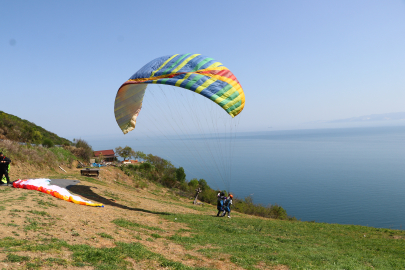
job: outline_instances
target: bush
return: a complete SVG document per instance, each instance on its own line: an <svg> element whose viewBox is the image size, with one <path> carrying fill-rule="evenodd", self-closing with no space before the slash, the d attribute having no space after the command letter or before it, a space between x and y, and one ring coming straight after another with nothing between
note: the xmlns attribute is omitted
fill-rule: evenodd
<svg viewBox="0 0 405 270"><path fill-rule="evenodd" d="M282 208L282 207L276 204L277 205L272 205L270 208L270 214L272 218L279 219L286 219L288 218L286 210Z"/></svg>
<svg viewBox="0 0 405 270"><path fill-rule="evenodd" d="M162 184L167 187L170 188L171 188L175 187L177 183L176 184L176 179L169 176L164 176L162 180Z"/></svg>
<svg viewBox="0 0 405 270"><path fill-rule="evenodd" d="M139 165L139 170L144 170L148 171L152 169L153 166L149 163L146 162Z"/></svg>
<svg viewBox="0 0 405 270"><path fill-rule="evenodd" d="M188 185L190 188L191 189L195 189L197 188L199 184L197 178L196 180L195 178L191 180L188 184Z"/></svg>
<svg viewBox="0 0 405 270"><path fill-rule="evenodd" d="M127 168L133 171L137 171L138 167L138 165L129 164L128 166L127 164Z"/></svg>
<svg viewBox="0 0 405 270"><path fill-rule="evenodd" d="M50 148L54 147L54 143L52 141L48 139L44 139L42 143L42 146L48 148Z"/></svg>
<svg viewBox="0 0 405 270"><path fill-rule="evenodd" d="M180 183L178 187L180 190L185 191L189 191L189 187L187 183L185 182L181 183ZM189 197L188 195L185 197Z"/></svg>
<svg viewBox="0 0 405 270"><path fill-rule="evenodd" d="M216 205L217 201L217 191L213 190L208 187L208 188L202 190L204 191L199 194L199 198L200 200L211 204Z"/></svg>
<svg viewBox="0 0 405 270"><path fill-rule="evenodd" d="M91 146L84 140L80 139L74 139L77 150L72 152L77 156L83 158L84 160L88 162L93 156L93 150Z"/></svg>
<svg viewBox="0 0 405 270"><path fill-rule="evenodd" d="M186 173L185 175L184 168L182 167L178 167L180 168L177 168L175 172L176 174L176 180L181 183L185 182L186 178Z"/></svg>

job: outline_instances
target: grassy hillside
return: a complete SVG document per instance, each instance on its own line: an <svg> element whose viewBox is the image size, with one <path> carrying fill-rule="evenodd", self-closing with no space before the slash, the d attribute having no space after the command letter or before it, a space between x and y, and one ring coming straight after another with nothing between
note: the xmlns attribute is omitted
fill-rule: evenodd
<svg viewBox="0 0 405 270"><path fill-rule="evenodd" d="M0 139L5 139L22 142L34 143L38 143L40 144L47 140L52 142L57 145L62 145L66 144L69 145L72 143L68 140L60 137L53 133L46 130L45 129L30 122L13 115L0 111Z"/></svg>
<svg viewBox="0 0 405 270"><path fill-rule="evenodd" d="M0 186L0 269L285 269L405 269L405 231L373 228L362 226L301 222L294 219L281 220L247 215L232 210L232 218L216 217L216 206L205 203L197 206L192 204L194 198L180 197L177 180L172 177L178 169L169 166L159 170L159 166L164 160L152 155L147 156L158 161L147 166L121 168L101 167L99 179L83 177L75 165L75 157L70 150L76 147L36 147L5 140L0 142L0 150L13 160L10 174L11 180L28 178L79 179L81 184L69 188L71 192L88 200L104 204L105 208L97 208L70 203L37 191ZM8 131L1 134L15 134L27 129L18 118L3 113L2 124ZM183 193L205 183L204 179L187 181L180 183ZM247 202L243 203L235 201L235 209L257 215L257 209ZM273 213L263 208L264 217L274 217ZM63 166L66 172L59 169L59 165Z"/></svg>
<svg viewBox="0 0 405 270"><path fill-rule="evenodd" d="M405 269L405 231L356 226L268 219L232 212L232 218L217 218L215 206L210 205L194 206L191 199L178 197L174 191L146 181L141 189L136 181L117 168L109 167L101 169L101 179L81 177L78 169L67 169L67 173L52 170L30 171L24 166L20 166L13 171L14 176L31 173L31 177L68 178L81 180L81 184L71 188L71 192L91 201L103 203L105 208L95 208L66 202L36 191L0 187L0 213L2 217L0 227L2 234L0 242L0 267L6 269Z"/></svg>

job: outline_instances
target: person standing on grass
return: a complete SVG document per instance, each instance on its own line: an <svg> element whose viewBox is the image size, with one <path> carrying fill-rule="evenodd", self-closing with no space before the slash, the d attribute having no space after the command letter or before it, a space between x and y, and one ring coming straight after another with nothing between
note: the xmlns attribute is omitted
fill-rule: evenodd
<svg viewBox="0 0 405 270"><path fill-rule="evenodd" d="M224 192L222 192L218 194L217 203L217 207L218 211L217 216L219 216L224 210L224 201L226 197L225 196Z"/></svg>
<svg viewBox="0 0 405 270"><path fill-rule="evenodd" d="M12 161L8 158L4 156L2 152L0 152L0 179L1 185L5 186L6 185L11 185L8 173L9 171L9 166L11 162Z"/></svg>
<svg viewBox="0 0 405 270"><path fill-rule="evenodd" d="M228 218L232 218L230 216L231 208L230 210L232 203L233 195L231 194L229 194L229 197L225 200L224 205L224 211L222 216L225 216L225 212L226 213L228 214Z"/></svg>

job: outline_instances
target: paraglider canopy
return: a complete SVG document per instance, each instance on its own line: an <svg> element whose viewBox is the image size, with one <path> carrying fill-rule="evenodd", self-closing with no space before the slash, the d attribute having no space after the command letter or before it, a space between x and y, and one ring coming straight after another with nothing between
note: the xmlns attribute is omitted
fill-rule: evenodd
<svg viewBox="0 0 405 270"><path fill-rule="evenodd" d="M122 85L119 89L116 96L114 109L116 120L123 133L127 133L135 128L137 118L142 107L143 98L146 90L147 84L162 84L175 86L186 89L202 95L216 103L226 111L230 116L235 117L244 109L245 97L243 90L239 82L232 72L221 63L211 58L198 54L174 54L176 55L163 56L151 61L134 74L131 78Z"/></svg>

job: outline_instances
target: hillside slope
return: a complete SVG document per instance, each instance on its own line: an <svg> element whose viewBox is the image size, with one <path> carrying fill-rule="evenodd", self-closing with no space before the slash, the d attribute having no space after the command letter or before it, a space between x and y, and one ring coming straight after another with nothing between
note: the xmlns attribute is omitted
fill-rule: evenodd
<svg viewBox="0 0 405 270"><path fill-rule="evenodd" d="M51 140L55 145L72 144L68 139L62 138L51 132L50 132L39 126L26 120L20 118L16 116L0 111L0 139L6 139L14 141L34 143L41 143L45 140Z"/></svg>
<svg viewBox="0 0 405 270"><path fill-rule="evenodd" d="M0 186L0 269L7 269L405 269L405 231L354 226L268 219L246 215L232 211L231 218L216 217L216 207L208 204L192 205L192 199L178 196L179 190L165 188L139 177L130 177L128 173L114 167L101 167L99 179L80 176L80 169L76 169L76 157L68 150L72 147L35 147L5 140L0 142L0 148L12 161L10 176L11 180L31 178L70 179L81 180L80 184L70 188L71 192L88 200L104 204L103 208L84 206L67 202L37 191ZM25 132L36 136L39 131L42 137L53 138L55 144L62 144L69 141L46 132L28 121L0 112L0 136L14 134L19 141L24 141ZM63 166L65 172L58 167Z"/></svg>
<svg viewBox="0 0 405 270"><path fill-rule="evenodd" d="M208 210L212 215L215 211L212 206L196 207L190 204L191 200L180 198L165 188L158 187L150 183L148 188L144 190L131 187L132 180L119 169L112 167L102 169L100 179L95 179L79 176L79 169L66 169L67 173L60 174L54 171L35 171L24 166L19 166L12 172L12 176L32 174L31 178L40 177L75 179L80 179L82 183L71 188L71 192L80 195L86 199L103 203L105 208L87 207L59 200L51 196L35 191L16 189L8 187L0 187L2 218L0 228L3 232L0 247L8 247L0 252L0 266L6 268L21 267L40 267L44 269L52 269L59 264L60 266L69 265L69 270L73 266L91 266L103 268L103 265L115 265L116 261L91 264L86 260L79 260L73 251L79 245L85 245L88 253L98 249L112 249L117 248L117 242L128 245L136 244L133 248L140 249L147 256L139 261L138 257L119 262L111 269L119 269L124 266L133 267L137 269L166 269L165 265L177 268L192 267L196 266L219 269L243 269L228 261L227 266L223 266L216 260L207 258L195 250L188 250L181 245L168 240L175 235L189 235L187 225L162 218L166 215L179 214L193 214L200 215ZM10 254L21 257L28 256L29 259L18 261L10 260ZM68 249L61 253L63 246Z"/></svg>
<svg viewBox="0 0 405 270"><path fill-rule="evenodd" d="M104 209L73 204L36 191L0 187L1 214L0 267L7 269L296 269L300 268L321 269L405 269L405 231L378 229L360 226L283 221L254 217L232 212L232 219L215 217L216 209L212 205L194 206L191 199L178 197L174 191L148 183L146 188L135 188L139 185L117 168L111 167L103 168L99 180L80 176L79 169L66 169L67 173L45 169L37 171L22 163L12 171L13 180L19 176L77 179L82 182L70 190L88 200L104 203Z"/></svg>

